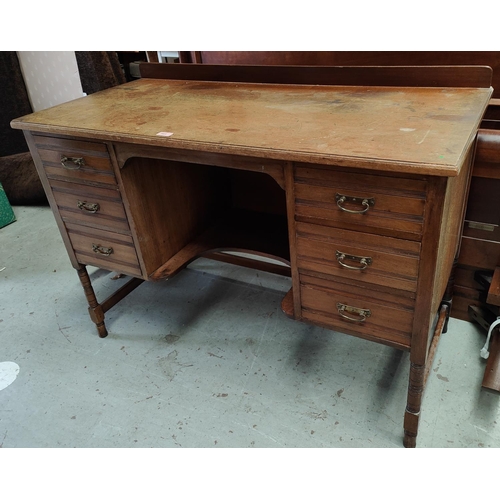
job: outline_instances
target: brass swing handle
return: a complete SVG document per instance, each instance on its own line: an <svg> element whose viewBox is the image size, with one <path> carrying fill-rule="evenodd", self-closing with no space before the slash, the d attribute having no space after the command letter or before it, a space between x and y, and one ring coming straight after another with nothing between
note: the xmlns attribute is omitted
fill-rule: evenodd
<svg viewBox="0 0 500 500"><path fill-rule="evenodd" d="M351 197L337 193L335 197L338 206L342 211L355 214L363 214L367 212L369 208L374 206L375 202L375 198L363 198ZM345 208L343 205L346 201L352 203L357 203L361 202L361 206L366 207L362 210L353 210Z"/></svg>
<svg viewBox="0 0 500 500"><path fill-rule="evenodd" d="M357 322L364 322L367 318L371 316L371 311L368 309L363 309L350 306L341 303L337 303L337 308L340 315L344 318L350 321ZM352 314L358 317L349 316L344 313Z"/></svg>
<svg viewBox="0 0 500 500"><path fill-rule="evenodd" d="M85 211L91 213L95 213L99 211L100 207L98 203L90 203L83 201L77 200L77 206L80 210Z"/></svg>
<svg viewBox="0 0 500 500"><path fill-rule="evenodd" d="M62 155L60 161L63 167L69 170L77 170L85 166L85 162L83 158L81 157L69 157Z"/></svg>
<svg viewBox="0 0 500 500"><path fill-rule="evenodd" d="M92 244L92 251L93 249L94 253L98 253L107 256L111 255L113 252L113 248L111 247L104 247L98 244Z"/></svg>
<svg viewBox="0 0 500 500"><path fill-rule="evenodd" d="M345 268L353 270L365 270L368 266L372 264L372 259L369 257L362 257L351 255L346 254L336 250L336 253L335 253L338 263ZM360 267L356 266L352 266L344 263L345 259L355 261L362 265Z"/></svg>

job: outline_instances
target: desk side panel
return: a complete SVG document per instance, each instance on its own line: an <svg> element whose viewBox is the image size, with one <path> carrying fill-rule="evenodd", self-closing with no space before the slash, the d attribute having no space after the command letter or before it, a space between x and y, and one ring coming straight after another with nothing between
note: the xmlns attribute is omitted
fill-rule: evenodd
<svg viewBox="0 0 500 500"><path fill-rule="evenodd" d="M464 161L459 176L451 178L430 178L424 218L424 227L419 274L411 350L411 362L421 366L425 364L432 335L432 328L440 305L447 290L455 260L458 254L463 220L470 181L473 155L475 144L472 144L464 157Z"/></svg>
<svg viewBox="0 0 500 500"><path fill-rule="evenodd" d="M474 154L475 144L472 144L465 158L463 166L458 177L449 178L447 184L447 188L445 196L443 222L439 241L438 266L435 281L435 287L436 291L432 307L433 311L437 312L440 302L445 293L454 263L458 257L460 250L462 232L471 180L472 172L472 165Z"/></svg>
<svg viewBox="0 0 500 500"><path fill-rule="evenodd" d="M54 196L44 168L43 163L34 140L33 134L29 131L25 130L23 132L39 176L46 195L50 206L54 215L55 219L72 265L76 270L80 267L65 227L65 225L60 214L57 202Z"/></svg>

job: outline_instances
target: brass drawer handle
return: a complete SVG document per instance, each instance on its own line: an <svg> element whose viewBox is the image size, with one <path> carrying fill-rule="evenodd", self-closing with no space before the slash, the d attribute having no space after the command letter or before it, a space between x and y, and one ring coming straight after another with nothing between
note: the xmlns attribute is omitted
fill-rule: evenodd
<svg viewBox="0 0 500 500"><path fill-rule="evenodd" d="M341 303L337 303L337 308L340 315L344 318L350 321L357 322L364 322L367 318L371 316L371 311L368 309L363 309L350 306ZM358 316L356 317L349 316L343 312L351 314Z"/></svg>
<svg viewBox="0 0 500 500"><path fill-rule="evenodd" d="M61 155L61 160L60 160L63 167L69 170L77 170L85 166L85 162L83 158L81 157L69 157Z"/></svg>
<svg viewBox="0 0 500 500"><path fill-rule="evenodd" d="M362 257L351 255L345 254L337 250L336 251L336 257L339 264L345 268L353 270L365 270L368 266L372 264L372 259L369 257ZM345 259L361 263L361 267L353 266L344 263Z"/></svg>
<svg viewBox="0 0 500 500"><path fill-rule="evenodd" d="M107 256L111 255L113 252L113 248L111 247L104 247L100 245L96 244L92 244L92 250L96 253L98 253Z"/></svg>
<svg viewBox="0 0 500 500"><path fill-rule="evenodd" d="M77 200L77 206L80 210L85 211L89 213L95 213L100 210L100 205L97 203L88 203L84 201Z"/></svg>
<svg viewBox="0 0 500 500"><path fill-rule="evenodd" d="M343 195L337 193L335 197L338 206L342 211L355 214L363 214L367 212L369 208L374 206L375 202L375 198L366 198L362 199L362 198L351 197ZM351 210L344 207L343 205L346 201L354 203L357 203L361 202L361 206L366 207L362 210Z"/></svg>

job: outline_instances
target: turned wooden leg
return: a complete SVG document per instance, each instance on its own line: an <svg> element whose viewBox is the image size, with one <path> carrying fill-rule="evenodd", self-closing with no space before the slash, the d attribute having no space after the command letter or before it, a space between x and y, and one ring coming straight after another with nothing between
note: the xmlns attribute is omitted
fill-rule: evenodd
<svg viewBox="0 0 500 500"><path fill-rule="evenodd" d="M445 292L442 300L441 305L445 304L448 306L446 318L443 329L442 333L446 333L447 331L448 324L451 311L454 291L455 278L456 270L458 263L458 255L454 260L452 268Z"/></svg>
<svg viewBox="0 0 500 500"><path fill-rule="evenodd" d="M419 365L411 363L410 368L410 372L407 403L404 420L404 446L408 448L412 448L416 446L416 439L418 431L418 426L422 399L424 387L425 369L425 365Z"/></svg>
<svg viewBox="0 0 500 500"><path fill-rule="evenodd" d="M98 302L85 266L81 266L77 271L79 277L85 293L89 306L89 314L92 320L96 325L99 337L103 338L108 335L104 322L104 312L102 306Z"/></svg>

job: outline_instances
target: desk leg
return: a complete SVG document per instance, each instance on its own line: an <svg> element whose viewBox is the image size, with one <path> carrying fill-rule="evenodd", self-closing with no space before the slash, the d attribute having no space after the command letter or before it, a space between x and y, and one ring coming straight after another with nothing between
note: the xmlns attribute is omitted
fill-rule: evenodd
<svg viewBox="0 0 500 500"><path fill-rule="evenodd" d="M86 267L82 265L77 270L77 272L84 290L89 306L89 313L92 320L96 325L99 337L103 338L108 335L104 322L104 312L102 306L98 302L89 277Z"/></svg>
<svg viewBox="0 0 500 500"><path fill-rule="evenodd" d="M410 372L407 403L404 420L404 446L408 448L416 447L416 440L422 400L424 391L432 366L440 337L444 330L447 319L449 316L449 308L447 303L442 303L434 331L433 336L428 352L425 364L410 363Z"/></svg>
<svg viewBox="0 0 500 500"><path fill-rule="evenodd" d="M442 333L446 333L450 316L451 311L454 292L455 277L456 271L458 264L458 254L454 260L452 268L445 293L442 300L441 305L447 305L447 313Z"/></svg>
<svg viewBox="0 0 500 500"><path fill-rule="evenodd" d="M412 448L416 447L416 441L422 398L424 386L425 365L418 365L414 363L410 363L410 377L408 391L408 397L404 420L404 446L408 448Z"/></svg>

